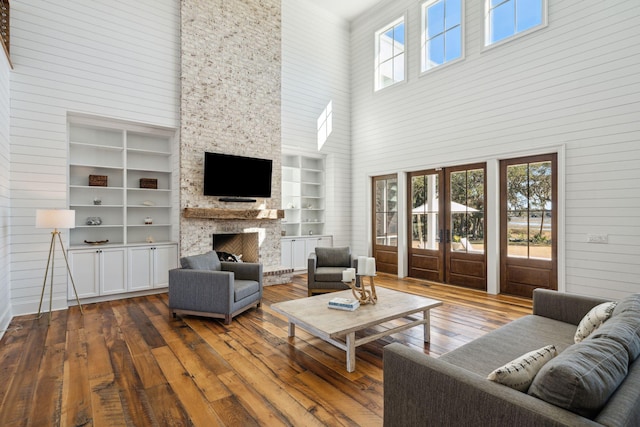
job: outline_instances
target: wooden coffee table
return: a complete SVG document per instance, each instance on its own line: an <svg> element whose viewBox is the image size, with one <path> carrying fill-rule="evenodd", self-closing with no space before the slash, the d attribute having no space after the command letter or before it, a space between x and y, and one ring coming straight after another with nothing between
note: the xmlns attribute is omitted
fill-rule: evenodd
<svg viewBox="0 0 640 427"><path fill-rule="evenodd" d="M295 337L295 324L314 335L346 351L346 367L348 372L353 372L355 368L355 348L361 345L409 328L420 325L424 325L424 342L430 342L430 309L442 305L440 301L384 288L377 287L378 302L374 305L362 305L354 311L345 311L327 308L327 302L335 297L354 298L351 290L336 292L277 303L270 306L273 310L286 316L289 323L288 337ZM413 314L418 312L423 312L423 319L413 320L406 324L366 336L356 338L356 333L370 327Z"/></svg>

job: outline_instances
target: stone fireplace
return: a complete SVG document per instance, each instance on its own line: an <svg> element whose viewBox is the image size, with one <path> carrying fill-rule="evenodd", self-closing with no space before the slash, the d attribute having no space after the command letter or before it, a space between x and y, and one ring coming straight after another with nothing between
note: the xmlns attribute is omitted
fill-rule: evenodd
<svg viewBox="0 0 640 427"><path fill-rule="evenodd" d="M180 195L180 256L209 252L212 247L212 235L257 233L257 261L262 263L265 274L265 284L284 283L290 280L291 274L273 274L282 271L280 259L281 224L279 218L218 218L186 217L185 211L193 208L256 211L279 209L281 205L281 41L280 36L281 4L280 0L249 0L241 2L230 2L219 0L182 0L181 5L181 64ZM210 152L273 159L272 192L271 198L258 200L253 203L230 203L203 194L203 161L205 152ZM242 249L244 261L248 261L246 249ZM253 31L259 26L263 31Z"/></svg>

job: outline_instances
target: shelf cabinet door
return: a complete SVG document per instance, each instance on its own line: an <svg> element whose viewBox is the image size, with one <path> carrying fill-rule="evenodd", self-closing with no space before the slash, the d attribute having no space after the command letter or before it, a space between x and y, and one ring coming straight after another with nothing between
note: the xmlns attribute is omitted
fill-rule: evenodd
<svg viewBox="0 0 640 427"><path fill-rule="evenodd" d="M127 261L125 248L115 248L111 249L100 250L99 256L100 258L100 291L101 295L113 294L125 292L127 288L126 265Z"/></svg>
<svg viewBox="0 0 640 427"><path fill-rule="evenodd" d="M154 254L154 275L153 286L154 288L167 287L168 285L169 276L168 271L177 267L177 245L167 245L165 246L158 246L153 250Z"/></svg>
<svg viewBox="0 0 640 427"><path fill-rule="evenodd" d="M73 279L78 294L78 298L85 298L124 292L126 289L126 252L125 248L109 248L104 249L69 251L69 261ZM68 288L68 300L76 299L71 281L69 279Z"/></svg>
<svg viewBox="0 0 640 427"><path fill-rule="evenodd" d="M82 251L69 251L68 256L71 271L71 275L79 298L83 298L99 296L100 264L99 250L86 250ZM75 295L71 280L69 278L68 283L68 300L75 300Z"/></svg>
<svg viewBox="0 0 640 427"><path fill-rule="evenodd" d="M133 247L128 249L128 255L129 266L128 273L128 283L130 291L136 291L150 289L153 287L153 252L151 247Z"/></svg>
<svg viewBox="0 0 640 427"><path fill-rule="evenodd" d="M306 268L307 259L305 251L305 240L299 238L295 239L281 239L281 263L284 267L291 268L298 270Z"/></svg>
<svg viewBox="0 0 640 427"><path fill-rule="evenodd" d="M136 291L164 287L168 287L168 271L177 267L177 245L164 245L160 246L145 246L129 248L129 270L128 278L130 291Z"/></svg>

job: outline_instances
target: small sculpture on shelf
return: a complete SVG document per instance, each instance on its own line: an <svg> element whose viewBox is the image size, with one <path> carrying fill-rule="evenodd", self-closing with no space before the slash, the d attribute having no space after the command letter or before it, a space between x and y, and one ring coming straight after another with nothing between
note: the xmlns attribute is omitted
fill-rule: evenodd
<svg viewBox="0 0 640 427"><path fill-rule="evenodd" d="M102 200L98 197L95 197L93 201L93 204L96 205L100 205L102 204Z"/></svg>
<svg viewBox="0 0 640 427"><path fill-rule="evenodd" d="M99 217L88 217L86 220L86 224L89 225L93 226L96 225L101 225L102 223L102 219Z"/></svg>
<svg viewBox="0 0 640 427"><path fill-rule="evenodd" d="M144 220L144 224L147 225L153 224L153 219L150 217L146 217Z"/></svg>

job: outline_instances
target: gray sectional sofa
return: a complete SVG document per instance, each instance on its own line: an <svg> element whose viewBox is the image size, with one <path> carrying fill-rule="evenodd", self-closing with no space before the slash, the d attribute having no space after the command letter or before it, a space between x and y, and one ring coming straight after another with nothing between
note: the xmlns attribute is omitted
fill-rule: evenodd
<svg viewBox="0 0 640 427"><path fill-rule="evenodd" d="M388 427L401 426L532 426L640 426L640 294L634 294L619 301L611 317L584 340L574 345L574 335L581 320L591 309L606 300L536 289L533 298L533 314L514 321L438 358L431 357L398 343L384 347L384 425ZM486 379L490 372L528 352L550 344L556 345L558 354L538 372L526 393ZM581 376L563 377L561 366L581 372ZM531 389L537 389L541 397L535 397Z"/></svg>

